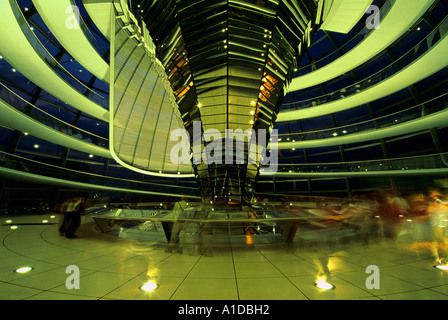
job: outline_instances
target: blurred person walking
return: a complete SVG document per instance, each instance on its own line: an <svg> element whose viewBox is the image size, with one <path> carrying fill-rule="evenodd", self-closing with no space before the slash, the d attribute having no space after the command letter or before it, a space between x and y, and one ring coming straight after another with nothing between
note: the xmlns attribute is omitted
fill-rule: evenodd
<svg viewBox="0 0 448 320"><path fill-rule="evenodd" d="M63 221L59 229L60 235L69 238L74 238L78 237L75 234L81 223L81 215L84 214L84 206L85 198L80 196L75 196L70 198L69 198L63 203L61 207L61 211L63 214Z"/></svg>
<svg viewBox="0 0 448 320"><path fill-rule="evenodd" d="M429 221L432 229L432 242L433 240L432 249L432 253L435 259L434 266L439 265L445 263L446 255L447 244L446 237L446 229L448 226L448 201L442 196L441 192L437 190L433 190L430 195L432 202L428 207L427 212L429 217Z"/></svg>

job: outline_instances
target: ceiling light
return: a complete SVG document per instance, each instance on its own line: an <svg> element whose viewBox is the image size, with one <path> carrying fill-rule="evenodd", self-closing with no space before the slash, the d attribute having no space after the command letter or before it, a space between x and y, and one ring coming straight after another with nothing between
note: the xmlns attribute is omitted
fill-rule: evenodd
<svg viewBox="0 0 448 320"><path fill-rule="evenodd" d="M92 158L95 156L93 154L89 154L89 157Z"/></svg>
<svg viewBox="0 0 448 320"><path fill-rule="evenodd" d="M203 104L199 103L197 105L199 108L203 106L201 105Z"/></svg>
<svg viewBox="0 0 448 320"><path fill-rule="evenodd" d="M250 113L252 115L254 115L255 111L253 110L251 110Z"/></svg>
<svg viewBox="0 0 448 320"><path fill-rule="evenodd" d="M39 146L40 145L36 144L35 143L34 148L38 149L36 148L39 148Z"/></svg>
<svg viewBox="0 0 448 320"><path fill-rule="evenodd" d="M333 136L336 136L339 135L335 132L334 134L333 132Z"/></svg>
<svg viewBox="0 0 448 320"><path fill-rule="evenodd" d="M12 230L19 228L15 225L13 226L11 226L10 229L14 229Z"/></svg>
<svg viewBox="0 0 448 320"><path fill-rule="evenodd" d="M14 271L14 272L19 273L25 273L30 271L34 268L27 266L26 267L22 267L15 270Z"/></svg>
<svg viewBox="0 0 448 320"><path fill-rule="evenodd" d="M251 101L251 105L254 106L256 103L256 101Z"/></svg>
<svg viewBox="0 0 448 320"><path fill-rule="evenodd" d="M28 132L24 132L24 134L26 137L29 133Z"/></svg>

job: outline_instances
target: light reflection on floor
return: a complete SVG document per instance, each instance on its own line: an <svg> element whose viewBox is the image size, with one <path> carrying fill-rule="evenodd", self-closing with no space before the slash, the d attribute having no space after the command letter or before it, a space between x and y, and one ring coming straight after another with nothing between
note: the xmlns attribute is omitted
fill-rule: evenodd
<svg viewBox="0 0 448 320"><path fill-rule="evenodd" d="M84 216L78 239L67 239L58 235L57 224L22 224L31 219L43 220L48 217L35 216L15 219L14 223L19 228L12 230L9 223L0 223L0 235L3 241L0 250L0 299L117 299L186 300L204 299L209 300L257 300L262 299L279 300L360 299L448 299L448 272L433 267L433 259L428 249L412 250L394 240L381 238L366 244L356 241L349 241L336 246L316 246L298 239L291 243L283 243L274 237L266 238L249 235L227 237L222 235L221 240L215 243L204 241L201 247L194 243L185 243L180 251L169 251L164 243L153 241L143 241L99 233L91 219ZM76 265L80 271L80 289L67 289L66 282L68 276L65 268L70 265ZM379 289L369 289L366 283L370 274L366 272L366 267L376 265L379 271ZM323 291L315 286L316 280L322 276L336 288ZM33 267L31 271L21 274L13 271L24 266ZM154 290L146 291L140 288L152 280Z"/></svg>

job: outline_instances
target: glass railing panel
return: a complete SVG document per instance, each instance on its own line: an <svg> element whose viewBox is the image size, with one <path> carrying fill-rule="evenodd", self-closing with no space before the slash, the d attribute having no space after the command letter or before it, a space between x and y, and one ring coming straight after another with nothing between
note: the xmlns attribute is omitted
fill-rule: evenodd
<svg viewBox="0 0 448 320"><path fill-rule="evenodd" d="M388 66L375 73L367 78L345 87L341 89L324 95L295 102L285 103L281 106L285 110L298 110L312 107L334 101L346 98L350 96L361 92L387 79L414 62L430 50L439 40L445 36L448 31L447 25L448 23L448 16L441 21L435 29L431 32L420 42Z"/></svg>
<svg viewBox="0 0 448 320"><path fill-rule="evenodd" d="M115 188L119 188L152 192L161 192L197 195L197 189L194 185L190 187L173 185L172 180L168 180L158 183L106 176L62 167L55 165L30 159L3 151L0 151L0 167L4 167L33 174L37 174L43 176L84 183L107 186ZM119 168L126 173L130 171L124 168Z"/></svg>
<svg viewBox="0 0 448 320"><path fill-rule="evenodd" d="M100 136L79 128L61 120L47 112L35 106L16 94L0 81L0 98L11 106L23 112L29 107L30 111L26 113L26 115L44 124L53 129L76 138L83 141L107 148L108 146L108 138Z"/></svg>
<svg viewBox="0 0 448 320"><path fill-rule="evenodd" d="M98 53L100 56L104 57L109 50L109 44L104 38L100 38L96 33L96 32L91 29L95 28L92 26L93 22L89 25L87 21L91 20L83 5L81 1L71 0L72 4L77 6L80 12L80 17L79 21L81 29L93 47Z"/></svg>
<svg viewBox="0 0 448 320"><path fill-rule="evenodd" d="M298 77L314 71L327 65L333 62L342 55L339 50L343 52L348 52L366 38L372 30L371 30L366 27L364 27L354 36L340 47L335 49L331 52L327 54L319 59L312 61L308 64L298 68L293 77ZM380 10L380 15L383 19L389 12L394 2L395 1L386 1Z"/></svg>
<svg viewBox="0 0 448 320"><path fill-rule="evenodd" d="M319 163L312 163L292 164L288 165L284 164L278 166L278 172L286 173L315 172L360 172L383 171L400 170L404 171L409 170L417 170L434 169L447 168L447 161L448 152L428 155L398 158L345 162Z"/></svg>
<svg viewBox="0 0 448 320"><path fill-rule="evenodd" d="M37 54L39 54L43 60L71 86L81 93L86 95L90 99L103 107L108 108L108 98L101 94L93 90L71 73L55 59L53 55L49 52L36 35L26 20L16 1L12 8L18 23L28 40L33 47Z"/></svg>
<svg viewBox="0 0 448 320"><path fill-rule="evenodd" d="M280 134L278 136L280 142L293 142L305 140L309 140L324 139L348 134L359 133L367 130L378 129L403 123L421 118L448 108L448 92L438 97L417 105L380 117L344 126L335 127L324 129L292 133Z"/></svg>

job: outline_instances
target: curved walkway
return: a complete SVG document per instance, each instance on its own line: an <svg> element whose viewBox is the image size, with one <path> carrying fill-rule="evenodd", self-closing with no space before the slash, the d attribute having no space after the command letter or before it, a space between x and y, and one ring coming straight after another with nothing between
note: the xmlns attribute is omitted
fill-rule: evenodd
<svg viewBox="0 0 448 320"><path fill-rule="evenodd" d="M349 177L354 177L383 176L387 177L394 176L403 176L420 175L425 176L438 175L442 176L448 174L448 168L437 168L435 169L421 169L399 170L370 171L361 171L357 172L355 171L351 172L347 171L311 172L278 172L274 174L274 177L278 178L282 177L287 178L295 177L302 178L318 178L331 177L333 178L338 177L342 178ZM260 171L261 175L269 176ZM296 165L299 167L301 165Z"/></svg>
<svg viewBox="0 0 448 320"><path fill-rule="evenodd" d="M31 183L48 185L71 189L96 191L118 193L149 195L153 195L179 197L185 196L185 193L180 194L160 192L156 192L132 189L113 187L73 181L51 177L30 173L12 169L3 167L0 166L0 176L6 179L17 181L22 181L27 183ZM200 196L188 195L189 198L200 199Z"/></svg>
<svg viewBox="0 0 448 320"><path fill-rule="evenodd" d="M325 147L346 144L362 142L381 139L429 129L432 128L446 126L448 123L448 109L440 111L418 119L412 120L399 124L377 129L366 130L358 133L348 134L340 136L322 139L308 140L292 142L278 142L278 149L305 148Z"/></svg>
<svg viewBox="0 0 448 320"><path fill-rule="evenodd" d="M327 65L314 71L293 79L286 92L295 91L310 87L330 80L350 71L374 57L388 47L409 29L428 9L433 4L434 0L395 0L390 10L385 17L381 20L379 29L373 29L370 33L361 43L339 58Z"/></svg>
<svg viewBox="0 0 448 320"><path fill-rule="evenodd" d="M0 1L0 54L19 72L35 84L62 101L66 102L75 108L92 116L107 122L109 122L109 112L103 107L89 99L70 85L57 74L42 58L35 50L19 24L16 16L20 10L12 0Z"/></svg>
<svg viewBox="0 0 448 320"><path fill-rule="evenodd" d="M100 55L92 45L86 36L81 25L69 25L70 19L74 14L73 11L68 9L72 6L72 0L32 0L39 14L51 32L72 57L100 80L109 83L109 65Z"/></svg>
<svg viewBox="0 0 448 320"><path fill-rule="evenodd" d="M446 33L441 40L427 52L411 64L397 73L383 81L359 93L335 101L312 107L300 110L280 112L276 121L280 122L304 119L308 118L317 117L328 114L339 112L377 100L399 91L413 84L422 80L439 71L448 65L448 61L446 58L446 52L448 52L448 33Z"/></svg>
<svg viewBox="0 0 448 320"><path fill-rule="evenodd" d="M26 115L22 112L11 106L0 98L0 108L1 114L0 121L0 125L11 129L23 132L27 132L31 135L46 141L72 149L78 150L86 153L111 159L112 158L109 149L101 147L68 135L58 131Z"/></svg>
<svg viewBox="0 0 448 320"><path fill-rule="evenodd" d="M31 135L46 141L72 149L78 150L90 154L110 159L113 159L110 150L65 134L46 125L24 114L1 99L0 100L0 110L2 115L0 118L0 126L23 132L27 132ZM146 172L146 174L154 175L162 177L188 178L195 176L190 173L183 173L176 175L159 173L157 172Z"/></svg>
<svg viewBox="0 0 448 320"><path fill-rule="evenodd" d="M100 31L106 38L110 40L111 36L111 17L110 13L113 6L112 1L85 0L81 0L84 6L90 17Z"/></svg>

